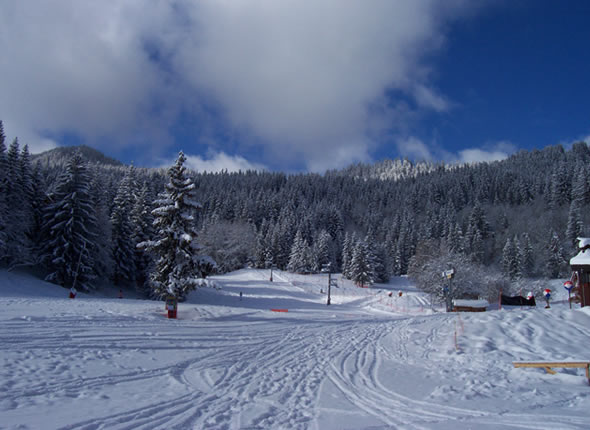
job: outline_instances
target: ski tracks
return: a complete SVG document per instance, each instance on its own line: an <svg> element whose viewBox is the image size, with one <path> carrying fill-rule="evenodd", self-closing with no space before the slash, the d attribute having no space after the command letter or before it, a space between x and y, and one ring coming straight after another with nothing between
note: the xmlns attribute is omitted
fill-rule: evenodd
<svg viewBox="0 0 590 430"><path fill-rule="evenodd" d="M325 344L331 333L322 334L322 327L305 323L301 328L285 327L285 331L265 329L251 339L240 342L232 339L218 340L209 339L217 346L216 354L198 356L193 359L182 361L166 369L160 368L146 374L146 378L169 375L182 386L181 395L169 400L153 402L142 407L73 424L63 428L68 430L81 429L87 430L136 428L145 430L165 427L181 429L263 429L270 428L309 429L316 415L315 406L330 349ZM95 381L98 383L117 378L113 376Z"/></svg>
<svg viewBox="0 0 590 430"><path fill-rule="evenodd" d="M354 340L347 348L342 349L335 361L330 367L329 379L342 393L347 400L368 414L382 421L388 426L408 428L429 428L437 422L487 416L485 412L454 408L450 408L446 405L439 406L428 402L412 399L384 386L380 380L381 371L388 371L382 366L395 366L396 362L409 362L411 355L406 346L411 339L410 329L414 331L415 319L408 318L387 323L379 322L371 323L355 334ZM427 337L432 341L440 341L441 325L434 325ZM383 340L389 336L394 336L394 342L389 341L385 347Z"/></svg>

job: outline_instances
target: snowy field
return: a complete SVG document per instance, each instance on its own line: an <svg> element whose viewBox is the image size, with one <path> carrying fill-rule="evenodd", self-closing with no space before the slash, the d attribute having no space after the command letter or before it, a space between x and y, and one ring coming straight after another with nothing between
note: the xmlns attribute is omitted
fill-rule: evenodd
<svg viewBox="0 0 590 430"><path fill-rule="evenodd" d="M301 276L275 272L272 284L267 271L245 270L214 278L221 290L205 289L192 293L187 302L180 304L178 320L165 319L163 303L129 298L117 299L115 294L80 295L74 300L67 299L67 291L22 274L0 271L0 428L7 429L415 429L590 429L590 387L582 369L558 369L555 376L538 369L514 369L512 361L590 360L590 308L570 310L565 302L554 303L551 309L530 309L512 308L473 314L450 314L431 309L429 300L401 278L388 285L364 290L340 281L340 288L332 290L332 306L325 306L327 275ZM271 312L280 308L289 312Z"/></svg>

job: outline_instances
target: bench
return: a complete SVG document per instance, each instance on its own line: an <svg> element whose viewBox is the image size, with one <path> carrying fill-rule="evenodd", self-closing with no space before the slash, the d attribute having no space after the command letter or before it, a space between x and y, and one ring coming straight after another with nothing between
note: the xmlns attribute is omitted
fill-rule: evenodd
<svg viewBox="0 0 590 430"><path fill-rule="evenodd" d="M553 368L586 368L586 377L590 385L590 362L579 361L577 362L513 362L514 368L543 368L547 373L552 374L556 374Z"/></svg>

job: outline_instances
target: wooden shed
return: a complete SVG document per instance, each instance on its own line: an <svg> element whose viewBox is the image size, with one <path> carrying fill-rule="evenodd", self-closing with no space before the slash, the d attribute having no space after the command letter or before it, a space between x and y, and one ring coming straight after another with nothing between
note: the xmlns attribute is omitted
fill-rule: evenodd
<svg viewBox="0 0 590 430"><path fill-rule="evenodd" d="M485 312L489 304L486 300L453 300L453 312Z"/></svg>
<svg viewBox="0 0 590 430"><path fill-rule="evenodd" d="M573 293L575 302L580 303L582 307L586 306L590 306L590 238L578 238L580 251L576 256L570 259L570 265L573 271L572 280L574 283Z"/></svg>

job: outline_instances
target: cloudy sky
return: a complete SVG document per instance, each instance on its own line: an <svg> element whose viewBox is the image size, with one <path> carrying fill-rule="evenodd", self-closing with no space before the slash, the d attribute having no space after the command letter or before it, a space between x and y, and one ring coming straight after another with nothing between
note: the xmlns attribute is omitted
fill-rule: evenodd
<svg viewBox="0 0 590 430"><path fill-rule="evenodd" d="M183 149L193 167L203 170L262 168L286 171L322 171L386 158L407 157L413 160L474 161L501 159L516 151L587 139L590 134L590 24L590 2L585 0L468 1L464 0L35 0L1 0L0 7L0 117L9 140L16 136L35 153L60 145L86 144L125 162L143 166L162 165Z"/></svg>

